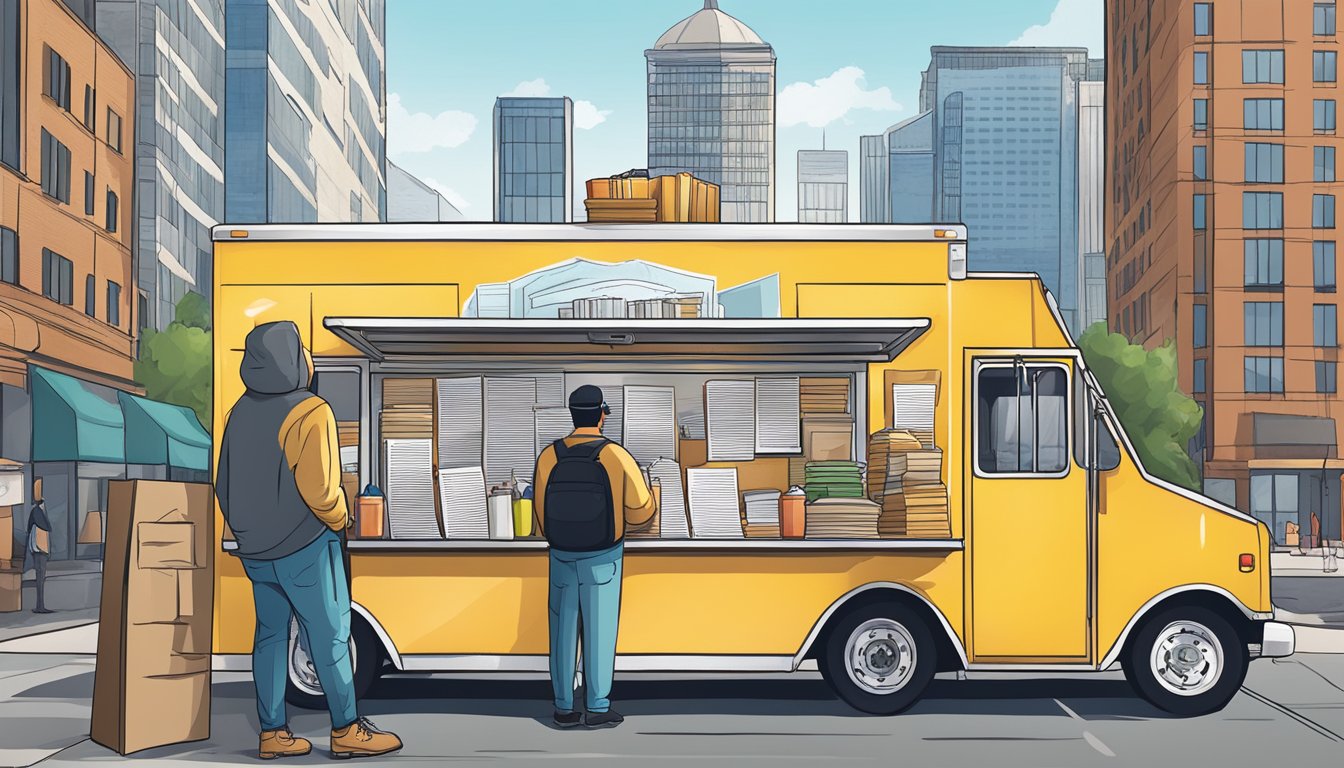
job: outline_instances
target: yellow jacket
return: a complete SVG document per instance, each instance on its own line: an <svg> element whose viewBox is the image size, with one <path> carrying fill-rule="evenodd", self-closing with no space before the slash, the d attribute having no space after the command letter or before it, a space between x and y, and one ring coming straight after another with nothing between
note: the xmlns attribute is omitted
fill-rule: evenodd
<svg viewBox="0 0 1344 768"><path fill-rule="evenodd" d="M635 459L619 444L611 443L601 449L597 459L607 472L612 493L615 538L619 541L624 535L627 524L635 528L650 521L655 511L652 495ZM541 453L537 461L534 477L534 504L537 532L543 535L545 485L556 464L554 447L548 445ZM565 445L572 446L602 437L597 432L576 432L565 438Z"/></svg>

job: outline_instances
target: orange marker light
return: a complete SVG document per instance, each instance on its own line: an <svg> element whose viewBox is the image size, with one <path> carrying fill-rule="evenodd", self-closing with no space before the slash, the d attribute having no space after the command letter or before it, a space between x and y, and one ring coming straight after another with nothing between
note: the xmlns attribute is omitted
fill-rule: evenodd
<svg viewBox="0 0 1344 768"><path fill-rule="evenodd" d="M236 239L240 239L247 238L249 235L248 231L244 230L232 230L230 233L230 237Z"/></svg>
<svg viewBox="0 0 1344 768"><path fill-rule="evenodd" d="M1255 558L1253 554L1244 553L1239 556L1239 568L1241 572L1250 572L1254 570L1255 564Z"/></svg>

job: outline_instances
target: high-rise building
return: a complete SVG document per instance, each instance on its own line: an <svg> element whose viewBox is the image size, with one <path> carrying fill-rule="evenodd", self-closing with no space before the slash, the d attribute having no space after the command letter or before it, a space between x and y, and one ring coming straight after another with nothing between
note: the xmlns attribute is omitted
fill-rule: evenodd
<svg viewBox="0 0 1344 768"><path fill-rule="evenodd" d="M493 112L494 181L493 220L499 222L529 223L542 222L568 222L573 220L573 103L568 97L498 97Z"/></svg>
<svg viewBox="0 0 1344 768"><path fill-rule="evenodd" d="M293 0L226 0L225 219L231 223L379 221L386 217L385 148L384 0L345 0L341 2L297 2Z"/></svg>
<svg viewBox="0 0 1344 768"><path fill-rule="evenodd" d="M1107 310L1104 213L1105 129L1104 111L1105 84L1100 80L1088 80L1078 84L1078 143L1077 158L1078 234L1078 329L1082 330L1107 319Z"/></svg>
<svg viewBox="0 0 1344 768"><path fill-rule="evenodd" d="M935 221L933 210L934 201L934 173L933 112L927 111L901 122L890 128L885 134L885 143L889 152L888 179L890 206L887 220L891 223L925 223Z"/></svg>
<svg viewBox="0 0 1344 768"><path fill-rule="evenodd" d="M797 156L798 209L797 220L802 223L846 223L848 219L848 204L849 198L848 183L849 171L848 152L843 150L799 150Z"/></svg>
<svg viewBox="0 0 1344 768"><path fill-rule="evenodd" d="M1107 256L1111 328L1147 345L1175 340L1180 385L1204 407L1203 429L1188 448L1203 465L1205 493L1250 512L1271 526L1275 539L1282 544L1290 521L1308 535L1315 515L1323 538L1340 539L1340 479L1339 310L1336 290L1337 222L1338 87L1336 5L1322 0L1260 0L1244 3L1163 0L1149 4L1114 3L1108 9L1107 147Z"/></svg>
<svg viewBox="0 0 1344 768"><path fill-rule="evenodd" d="M143 302L139 319L144 326L163 330L174 318L174 305L190 290L211 299L212 271L210 230L224 215L224 0L198 0L186 4L170 0L97 0L98 32L136 75L137 113L135 143L136 198L133 213L136 229L137 283Z"/></svg>
<svg viewBox="0 0 1344 768"><path fill-rule="evenodd" d="M704 8L668 29L646 53L648 85L648 163L651 176L688 172L698 178L720 185L721 213L723 222L770 222L775 220L775 58L773 48L742 22L719 9L717 0L705 0Z"/></svg>
<svg viewBox="0 0 1344 768"><path fill-rule="evenodd" d="M387 171L387 222L439 222L464 220L464 215L436 189L389 160L386 165Z"/></svg>
<svg viewBox="0 0 1344 768"><path fill-rule="evenodd" d="M887 223L890 219L889 158L884 135L866 135L860 137L860 158L859 163L860 185L860 223Z"/></svg>

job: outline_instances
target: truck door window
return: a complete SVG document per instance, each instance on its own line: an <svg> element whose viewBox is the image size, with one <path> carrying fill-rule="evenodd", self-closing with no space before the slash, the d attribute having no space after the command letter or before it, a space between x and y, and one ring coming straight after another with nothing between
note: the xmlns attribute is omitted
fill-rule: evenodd
<svg viewBox="0 0 1344 768"><path fill-rule="evenodd" d="M1089 433L1095 436L1096 444L1095 455L1097 471L1109 471L1118 467L1120 458L1118 445L1105 417L1098 409L1099 404L1098 399L1081 375L1075 378L1074 395L1077 408L1074 433L1074 452L1077 465L1089 469L1091 460L1088 439Z"/></svg>
<svg viewBox="0 0 1344 768"><path fill-rule="evenodd" d="M1063 476L1068 470L1068 375L1065 367L1055 364L1018 364L984 367L978 372L976 414L978 435L977 468L981 474Z"/></svg>

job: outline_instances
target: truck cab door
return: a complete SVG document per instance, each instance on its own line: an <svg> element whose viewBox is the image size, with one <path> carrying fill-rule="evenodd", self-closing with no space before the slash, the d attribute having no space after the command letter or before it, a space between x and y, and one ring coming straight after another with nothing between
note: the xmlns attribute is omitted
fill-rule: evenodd
<svg viewBox="0 0 1344 768"><path fill-rule="evenodd" d="M967 513L970 571L970 631L972 660L981 663L1081 663L1089 660L1089 520L1087 471L1077 463L1073 449L1078 367L1076 352L968 355L972 438L971 483Z"/></svg>

